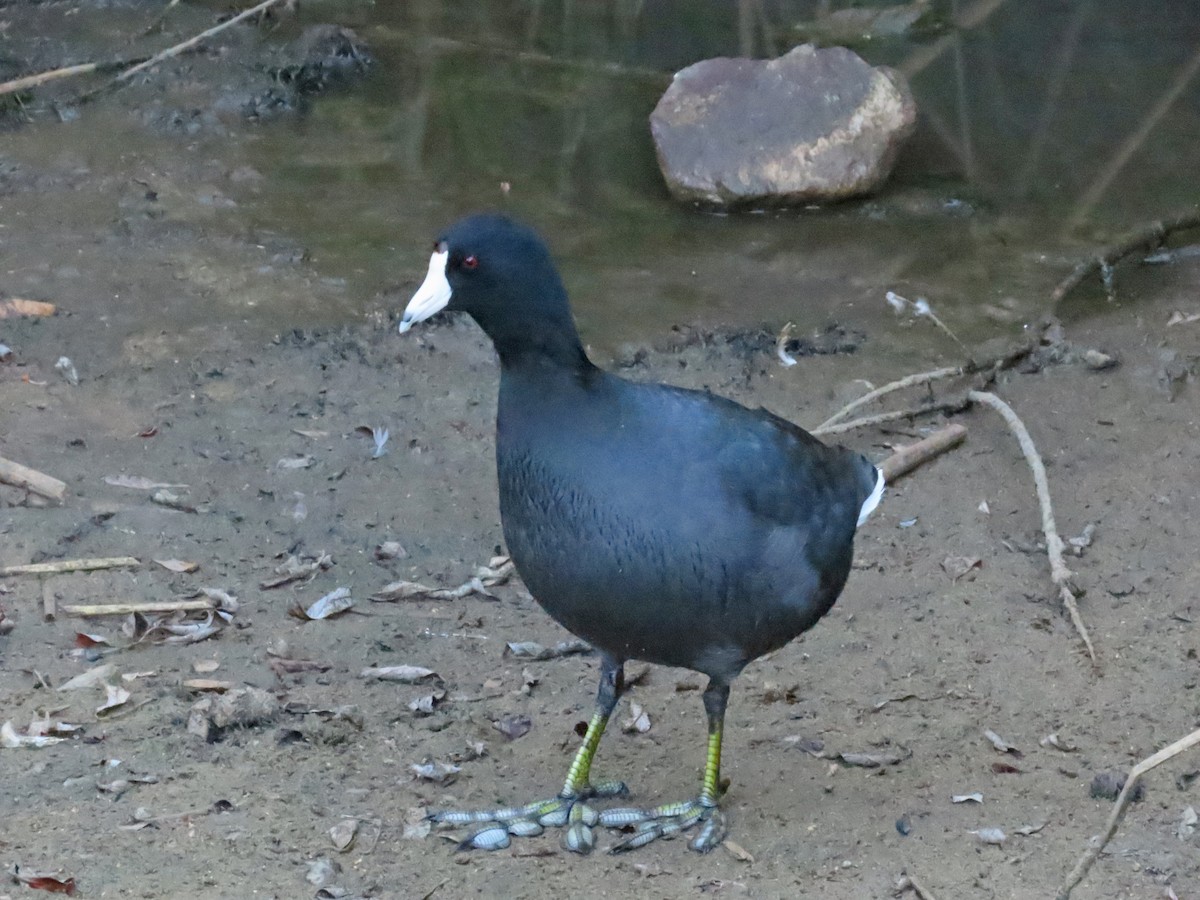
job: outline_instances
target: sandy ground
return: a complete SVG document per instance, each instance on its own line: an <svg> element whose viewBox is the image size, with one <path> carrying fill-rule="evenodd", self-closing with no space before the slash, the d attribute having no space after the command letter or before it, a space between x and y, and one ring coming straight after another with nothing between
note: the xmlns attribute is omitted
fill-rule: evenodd
<svg viewBox="0 0 1200 900"><path fill-rule="evenodd" d="M1112 809L1089 791L1096 774L1120 771L1198 726L1200 472L1200 321L1168 326L1172 312L1199 313L1200 267L1193 261L1129 274L1119 304L1070 309L1067 338L1117 355L1120 366L1099 372L1075 362L1006 372L994 387L1025 418L1044 457L1063 535L1095 525L1093 544L1072 560L1101 667L1094 671L1052 590L1030 474L1003 422L987 409L954 416L971 430L966 444L896 484L858 540L856 570L832 615L802 639L750 667L734 687L724 745L732 844L701 858L676 839L623 855L564 853L554 831L495 853L465 852L419 823L427 808L518 803L557 791L594 697L595 660L582 655L537 662L505 655L507 642L567 640L515 580L460 599L372 603L369 596L397 579L454 588L502 549L491 448L496 362L481 333L465 320L428 326L401 339L384 317L343 329L264 336L203 312L229 291L293 291L315 304L329 287L300 261L262 273L262 242L239 243L173 213L151 219L119 160L83 171L27 158L4 176L9 283L2 292L58 302L55 318L0 320L0 339L14 351L0 366L0 454L65 481L65 502L42 507L19 490L0 486L0 566L86 557L136 556L138 568L51 576L0 575L0 718L21 731L43 714L80 728L52 747L0 750L0 862L73 878L85 897L518 897L607 896L886 897L906 871L939 897L1049 897ZM856 353L808 357L784 370L767 347L717 334L652 341L627 375L714 390L812 426L863 388L949 361L914 350L904 368L868 333ZM1075 898L1200 896L1200 835L1180 824L1199 799L1195 750L1157 770ZM703 718L696 674L650 668L629 694L649 715L650 730L623 732L624 704L598 755L597 774L624 778L643 804L694 796L703 759ZM68 604L185 600L205 586L236 594L239 609L206 641L130 643L120 618L74 618ZM201 736L189 731L201 677L266 692L261 716ZM94 298L116 295L203 306L193 326L165 334ZM354 609L328 621L302 621L288 613L341 586L349 589ZM936 420L844 438L879 459ZM185 197L225 177L204 161L179 159L169 181ZM130 698L102 715L105 688L57 689L102 664ZM361 678L366 666L424 666L436 674L412 686ZM308 579L262 588L287 557L329 560ZM173 508L110 479L123 474L175 485ZM847 766L808 750L893 757L876 769ZM375 460L362 426L389 428L388 453ZM494 724L524 715L532 728L510 740ZM944 567L955 556L980 562L957 581ZM418 776L426 762L456 767L440 782ZM78 367L78 386L53 368L63 354ZM193 561L198 571L175 574L154 560ZM77 631L106 637L111 646L78 647ZM981 843L982 829L1003 829L1003 845ZM991 729L1016 749L1001 753L983 732ZM377 558L385 541L403 547L400 558ZM381 297L379 309L395 314L404 297ZM5 883L0 898L38 896Z"/></svg>

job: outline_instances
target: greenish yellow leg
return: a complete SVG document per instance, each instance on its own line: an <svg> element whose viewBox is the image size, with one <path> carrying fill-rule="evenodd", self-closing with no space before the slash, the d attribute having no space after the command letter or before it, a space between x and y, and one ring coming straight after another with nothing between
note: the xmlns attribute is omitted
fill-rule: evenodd
<svg viewBox="0 0 1200 900"><path fill-rule="evenodd" d="M722 724L717 724L715 728L710 728L708 739L705 771L699 800L702 805L709 807L717 807L720 794L720 770L722 735Z"/></svg>
<svg viewBox="0 0 1200 900"><path fill-rule="evenodd" d="M657 839L671 836L698 826L698 833L689 843L689 848L702 853L709 852L723 841L726 831L725 817L719 808L721 792L720 769L723 723L729 692L729 685L711 680L702 698L707 712L708 736L705 769L699 797L681 802L667 804L649 809L626 808L608 809L599 812L599 823L605 827L634 829L634 833L611 848L610 853L620 853L639 848Z"/></svg>
<svg viewBox="0 0 1200 900"><path fill-rule="evenodd" d="M584 795L588 791L591 765L596 751L610 717L597 710L593 715L590 721L582 743L577 752L570 767L561 793L562 797L576 797Z"/></svg>

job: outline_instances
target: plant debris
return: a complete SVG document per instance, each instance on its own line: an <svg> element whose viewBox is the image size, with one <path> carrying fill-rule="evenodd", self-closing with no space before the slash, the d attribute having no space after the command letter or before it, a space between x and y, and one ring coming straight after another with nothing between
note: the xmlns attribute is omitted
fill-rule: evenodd
<svg viewBox="0 0 1200 900"><path fill-rule="evenodd" d="M586 642L579 639L571 639L557 643L552 647L548 648L536 642L508 642L503 653L505 657L529 659L541 661L550 660L574 654L584 654L592 652L592 647Z"/></svg>

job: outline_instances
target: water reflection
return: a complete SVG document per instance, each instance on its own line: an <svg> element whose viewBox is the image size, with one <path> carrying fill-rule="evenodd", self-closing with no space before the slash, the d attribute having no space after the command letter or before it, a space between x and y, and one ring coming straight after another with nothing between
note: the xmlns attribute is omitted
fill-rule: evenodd
<svg viewBox="0 0 1200 900"><path fill-rule="evenodd" d="M555 2L417 1L319 10L358 29L381 61L366 89L322 100L294 127L265 129L253 152L271 185L247 205L260 224L299 235L321 268L351 280L351 307L380 288L420 274L425 247L439 228L468 210L500 207L530 220L548 234L564 268L587 339L603 348L653 335L680 321L744 324L795 320L802 331L836 319L873 330L890 327L884 291L928 296L963 338L976 341L1038 315L1066 260L1104 233L1196 203L1194 143L1197 132L1200 9L1190 0L1089 0L1057 4L995 0L884 8L917 9L920 21L900 36L882 34L855 46L868 61L896 66L910 76L921 113L920 125L885 193L872 199L818 210L715 216L680 207L668 198L655 162L646 119L674 70L716 55L775 55L843 11L846 4L800 0Z"/></svg>

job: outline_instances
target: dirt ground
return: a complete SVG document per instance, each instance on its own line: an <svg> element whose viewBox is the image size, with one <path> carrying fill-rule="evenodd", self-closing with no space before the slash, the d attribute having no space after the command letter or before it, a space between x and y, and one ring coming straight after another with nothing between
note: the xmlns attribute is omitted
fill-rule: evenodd
<svg viewBox="0 0 1200 900"><path fill-rule="evenodd" d="M72 878L87 897L787 897L886 898L906 871L938 897L1049 897L1108 817L1112 801L1089 795L1095 775L1121 771L1200 725L1200 561L1199 321L1168 325L1174 312L1200 313L1200 265L1194 260L1122 275L1120 304L1086 301L1064 312L1069 341L1117 355L1120 365L1100 372L1072 362L1007 372L993 388L1020 412L1045 458L1061 531L1073 537L1094 522L1093 543L1072 560L1101 667L1094 671L1053 592L1029 470L1000 418L977 407L953 417L970 429L965 445L898 482L858 539L856 570L833 613L804 638L750 667L735 685L727 722L724 770L732 844L700 858L675 839L625 855L565 853L554 831L495 853L455 853L455 843L420 827L426 809L525 802L558 789L595 693L595 660L582 655L535 662L505 654L507 642L567 640L515 580L460 599L371 602L369 596L397 579L454 588L502 549L491 447L497 366L482 333L465 320L423 327L401 339L384 313L398 313L404 296L381 296L372 321L323 331L265 334L221 313L224 297L283 292L315 306L337 291L301 260L264 267L261 235L232 240L181 199L246 189L244 171L197 156L76 160L69 151L40 160L29 151L4 160L4 296L55 301L58 316L0 320L0 338L13 352L0 366L0 455L65 481L65 502L42 506L21 491L0 486L0 566L89 557L136 556L138 568L48 576L0 575L0 717L21 732L42 715L81 727L53 747L0 749L0 863ZM925 350L873 355L870 333L855 353L812 356L785 370L767 347L717 333L679 340L683 330L638 354L628 376L712 389L812 426L864 387L948 362ZM1200 896L1200 835L1183 822L1198 800L1196 749L1157 770L1075 898L1151 898ZM596 774L624 778L642 804L693 797L704 758L698 675L653 668L629 692L651 719L649 731L623 730L627 700L600 748ZM74 618L64 608L75 603L158 602L190 598L203 586L237 595L238 611L200 643L130 642L119 618ZM267 692L275 704L256 719L199 736L188 729L200 677ZM130 699L103 715L104 686L58 691L66 681L106 663ZM878 459L936 421L845 437ZM356 605L338 618L305 622L288 613L344 586ZM190 310L194 324L167 333L138 321L151 297ZM363 679L366 666L422 666L436 673L416 685ZM327 557L311 578L264 589L284 559ZM816 748L896 759L873 770L839 764L810 751ZM152 500L155 490L110 483L122 474L173 485L174 506ZM146 179L171 186L166 213L147 214ZM388 453L376 459L361 426L389 428ZM533 727L511 740L494 723L524 716ZM944 567L955 556L980 562L957 581ZM77 647L77 632L105 635L112 646ZM64 354L79 370L75 386L53 367ZM198 571L174 574L154 560L194 561ZM354 842L339 851L336 838L350 820L359 823ZM0 898L39 896L5 882ZM1002 846L980 841L984 829L1003 829ZM399 558L377 558L385 541L404 548ZM1015 749L998 751L983 732L991 729ZM419 777L428 762L443 781Z"/></svg>

